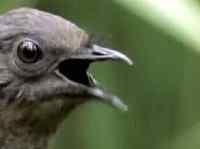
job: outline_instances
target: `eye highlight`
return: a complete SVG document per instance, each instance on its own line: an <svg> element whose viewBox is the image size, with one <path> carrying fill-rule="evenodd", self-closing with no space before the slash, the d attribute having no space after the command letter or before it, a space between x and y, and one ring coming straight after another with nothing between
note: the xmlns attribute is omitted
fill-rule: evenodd
<svg viewBox="0 0 200 149"><path fill-rule="evenodd" d="M43 55L42 51L37 43L34 42L30 40L24 40L26 41L22 41L19 45L17 49L17 55L21 61L23 61L25 63L35 63L41 59Z"/></svg>

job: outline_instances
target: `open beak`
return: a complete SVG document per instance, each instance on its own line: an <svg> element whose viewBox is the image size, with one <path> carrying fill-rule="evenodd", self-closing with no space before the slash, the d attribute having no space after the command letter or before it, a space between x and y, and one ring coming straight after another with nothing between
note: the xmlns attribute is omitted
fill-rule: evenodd
<svg viewBox="0 0 200 149"><path fill-rule="evenodd" d="M127 110L127 106L116 96L109 93L103 89L99 87L94 78L89 72L87 72L89 65L93 62L103 61L108 60L122 61L130 65L134 64L133 63L130 58L120 52L95 45L93 45L89 48L86 48L82 49L77 53L71 56L70 59L64 61L59 64L59 73L61 74L69 80L73 82L76 86L82 93L82 95L86 96L93 97L99 101L104 102L114 107L122 110L125 111Z"/></svg>

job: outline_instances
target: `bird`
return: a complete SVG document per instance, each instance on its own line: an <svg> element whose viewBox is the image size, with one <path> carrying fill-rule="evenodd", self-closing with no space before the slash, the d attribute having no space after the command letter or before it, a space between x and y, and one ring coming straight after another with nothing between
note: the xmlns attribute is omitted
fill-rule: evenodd
<svg viewBox="0 0 200 149"><path fill-rule="evenodd" d="M61 125L63 121L72 110L84 103L91 101L96 101L104 103L123 110L127 110L127 106L116 96L99 86L92 74L87 70L92 63L109 60L118 61L122 61L130 65L133 64L132 60L121 52L98 45L92 42L91 36L85 31L75 24L60 16L38 9L25 7L21 7L7 11L0 16L0 149L47 149L49 140L56 132Z"/></svg>

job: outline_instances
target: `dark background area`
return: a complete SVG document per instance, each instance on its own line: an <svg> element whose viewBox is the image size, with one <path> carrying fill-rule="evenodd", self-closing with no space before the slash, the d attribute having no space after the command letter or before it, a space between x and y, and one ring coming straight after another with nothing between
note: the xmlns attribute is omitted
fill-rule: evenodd
<svg viewBox="0 0 200 149"><path fill-rule="evenodd" d="M78 25L94 35L94 39L97 43L107 47L118 49L131 57L136 64L132 67L119 63L107 63L93 65L91 69L98 81L108 89L120 97L129 107L128 112L122 112L105 105L98 103L88 103L73 111L65 121L64 127L60 129L55 140L52 142L51 149L63 149L67 148L76 149L169 149L199 149L200 145L200 99L200 70L199 68L200 60L198 52L171 35L149 22L145 20L138 15L134 14L117 3L113 0L60 0L54 1L46 0L30 1L20 1L2 0L0 3L0 11L4 12L10 9L23 6L27 6L36 8L60 15L74 22Z"/></svg>

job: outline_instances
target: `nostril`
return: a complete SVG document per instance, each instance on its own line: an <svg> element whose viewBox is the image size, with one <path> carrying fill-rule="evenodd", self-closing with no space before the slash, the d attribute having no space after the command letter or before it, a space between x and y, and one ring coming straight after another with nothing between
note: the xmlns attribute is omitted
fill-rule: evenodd
<svg viewBox="0 0 200 149"><path fill-rule="evenodd" d="M101 53L97 51L93 51L92 54L98 56L102 56L106 54L102 53Z"/></svg>

